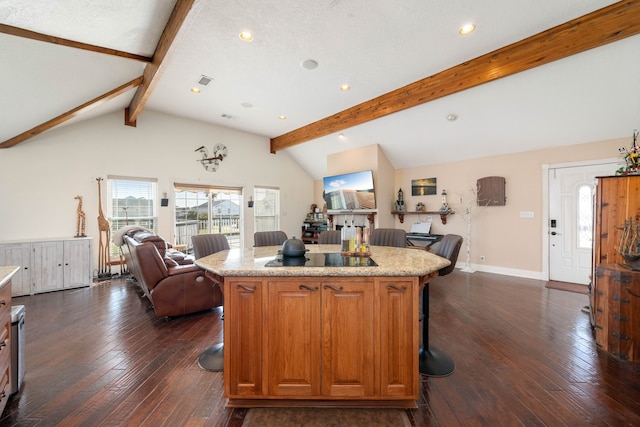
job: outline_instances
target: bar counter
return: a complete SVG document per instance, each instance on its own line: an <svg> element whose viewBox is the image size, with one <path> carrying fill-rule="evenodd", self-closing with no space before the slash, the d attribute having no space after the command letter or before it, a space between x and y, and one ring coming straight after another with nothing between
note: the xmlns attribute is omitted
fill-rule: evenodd
<svg viewBox="0 0 640 427"><path fill-rule="evenodd" d="M277 257L280 246L270 246L223 251L200 259L194 262L200 267L221 277L256 276L266 277L279 276L419 276L426 276L450 264L448 260L423 250L376 246L371 247L371 258L379 265L374 267L306 267L302 266L282 267L265 267L267 262ZM340 253L340 245L307 245L308 253Z"/></svg>

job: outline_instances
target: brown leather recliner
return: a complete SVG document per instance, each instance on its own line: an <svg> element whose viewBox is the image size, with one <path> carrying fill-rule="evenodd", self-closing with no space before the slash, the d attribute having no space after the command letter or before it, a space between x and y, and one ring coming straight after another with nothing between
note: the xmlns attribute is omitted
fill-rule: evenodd
<svg viewBox="0 0 640 427"><path fill-rule="evenodd" d="M167 316L172 317L210 309L222 305L222 295L220 289L205 274L200 268L193 264L187 265L177 265L168 267L155 245L149 241L135 245L135 255L131 260L137 263L136 269L138 272L140 284L153 305L155 314L160 317Z"/></svg>

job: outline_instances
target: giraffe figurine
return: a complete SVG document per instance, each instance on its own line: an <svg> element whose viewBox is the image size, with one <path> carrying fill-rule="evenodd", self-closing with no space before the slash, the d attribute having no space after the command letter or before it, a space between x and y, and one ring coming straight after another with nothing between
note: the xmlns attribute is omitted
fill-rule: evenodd
<svg viewBox="0 0 640 427"><path fill-rule="evenodd" d="M110 266L109 260L110 260L109 252L110 236L110 225L103 213L101 197L101 184L102 178L96 178L98 185L98 201L99 213L98 217L99 237L99 249L98 272L98 277L111 277Z"/></svg>
<svg viewBox="0 0 640 427"><path fill-rule="evenodd" d="M76 238L81 237L86 237L85 231L85 226L86 216L82 208L82 202L83 204L82 196L79 195L74 198L78 200L77 215L77 231L75 236Z"/></svg>

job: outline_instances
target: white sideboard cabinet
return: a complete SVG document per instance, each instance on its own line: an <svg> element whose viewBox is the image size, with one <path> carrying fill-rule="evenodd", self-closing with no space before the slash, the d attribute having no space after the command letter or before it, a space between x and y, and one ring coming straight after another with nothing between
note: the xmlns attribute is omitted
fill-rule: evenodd
<svg viewBox="0 0 640 427"><path fill-rule="evenodd" d="M85 238L66 238L29 241L0 242L0 266L13 265L21 266L19 270L12 279L12 296L18 296L81 287L90 285L92 281L91 254L92 237Z"/></svg>

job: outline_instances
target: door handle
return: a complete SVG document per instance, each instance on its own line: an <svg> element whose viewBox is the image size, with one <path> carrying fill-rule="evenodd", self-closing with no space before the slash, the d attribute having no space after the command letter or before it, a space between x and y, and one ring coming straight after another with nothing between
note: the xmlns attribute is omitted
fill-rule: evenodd
<svg viewBox="0 0 640 427"><path fill-rule="evenodd" d="M560 235L561 234L554 231L553 230L550 234L554 236L556 235Z"/></svg>

